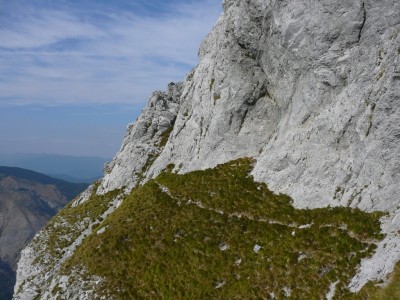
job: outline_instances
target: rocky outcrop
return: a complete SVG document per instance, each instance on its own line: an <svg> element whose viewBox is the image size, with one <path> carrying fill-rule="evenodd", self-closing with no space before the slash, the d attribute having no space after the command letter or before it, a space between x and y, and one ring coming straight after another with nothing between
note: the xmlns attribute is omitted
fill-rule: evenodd
<svg viewBox="0 0 400 300"><path fill-rule="evenodd" d="M400 258L400 237L398 233L397 210L400 205L400 170L398 164L400 152L400 6L395 0L369 1L327 1L224 0L224 11L214 28L201 45L198 65L186 78L182 85L170 85L168 91L155 93L137 121L130 125L121 150L106 170L106 174L98 189L98 193L103 194L117 188L125 187L127 191L155 176L172 163L176 172L181 173L213 167L218 164L241 157L253 157L257 161L252 172L256 180L267 183L273 191L291 195L297 208L311 208L333 206L357 207L366 211L384 210L390 214L382 219L384 231L387 235L372 258L365 260L350 287L352 291L358 291L367 281L384 279ZM21 270L34 267L24 263L24 256L20 263ZM24 288L20 280L17 286Z"/></svg>
<svg viewBox="0 0 400 300"><path fill-rule="evenodd" d="M147 105L143 110L136 122L128 125L127 132L122 147L113 160L113 161L106 165L104 176L98 189L98 193L102 194L115 189L125 187L128 191L141 182L148 170L160 154L168 139L175 122L179 107L179 103L182 87L182 83L169 83L167 92L154 92L150 98Z"/></svg>
<svg viewBox="0 0 400 300"><path fill-rule="evenodd" d="M200 63L185 83L180 110L175 126L165 150L154 164L152 170L155 174L168 163L173 162L181 172L213 166L217 163L243 156L258 157L253 173L258 180L267 182L274 190L292 195L298 207L316 207L330 205L344 205L357 206L366 210L395 210L398 204L399 170L395 163L399 158L399 112L400 82L398 77L400 8L393 1L379 2L354 2L347 4L329 1L294 1L284 4L278 1L225 1L225 13L200 49Z"/></svg>

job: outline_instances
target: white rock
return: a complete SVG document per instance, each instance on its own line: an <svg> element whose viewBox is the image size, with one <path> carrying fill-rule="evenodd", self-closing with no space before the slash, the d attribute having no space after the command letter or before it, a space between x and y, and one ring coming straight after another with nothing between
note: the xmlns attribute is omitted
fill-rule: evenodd
<svg viewBox="0 0 400 300"><path fill-rule="evenodd" d="M228 244L224 242L221 242L218 246L221 251L225 251L229 249L230 248Z"/></svg>
<svg viewBox="0 0 400 300"><path fill-rule="evenodd" d="M285 287L287 286L283 287L283 293L286 298L289 298L290 297L292 293L292 289L289 287Z"/></svg>
<svg viewBox="0 0 400 300"><path fill-rule="evenodd" d="M256 254L257 253L261 250L262 247L260 245L256 244L253 248L253 250Z"/></svg>
<svg viewBox="0 0 400 300"><path fill-rule="evenodd" d="M326 300L332 300L334 296L336 291L336 287L339 282L340 281L336 281L332 283L331 284L329 290L329 291L326 296Z"/></svg>
<svg viewBox="0 0 400 300"><path fill-rule="evenodd" d="M215 287L215 289L219 289L224 286L226 282L224 281L220 281L220 283L219 281Z"/></svg>
<svg viewBox="0 0 400 300"><path fill-rule="evenodd" d="M105 232L107 228L107 226L105 227L103 227L97 231L97 234L101 234Z"/></svg>
<svg viewBox="0 0 400 300"><path fill-rule="evenodd" d="M136 122L129 125L121 148L113 160L106 166L104 176L98 189L98 193L102 194L111 191L115 189L125 187L128 192L139 183L142 178L142 173L146 174L147 170L151 165L153 161L159 154L163 146L160 144L162 140L162 134L170 128L174 124L179 107L179 102L182 86L182 84L170 83L166 92L154 92L150 98L147 105L143 110Z"/></svg>

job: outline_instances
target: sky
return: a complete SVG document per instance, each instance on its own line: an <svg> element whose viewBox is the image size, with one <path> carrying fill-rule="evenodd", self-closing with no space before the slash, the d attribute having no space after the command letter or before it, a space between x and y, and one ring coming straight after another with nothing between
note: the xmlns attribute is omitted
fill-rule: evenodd
<svg viewBox="0 0 400 300"><path fill-rule="evenodd" d="M222 10L220 0L26 0L0 0L0 153L45 153L81 156L92 156L113 157L121 145L127 124L134 121L146 103L152 91L165 89L170 81L183 81L185 74L198 64L197 52L202 40L211 30Z"/></svg>

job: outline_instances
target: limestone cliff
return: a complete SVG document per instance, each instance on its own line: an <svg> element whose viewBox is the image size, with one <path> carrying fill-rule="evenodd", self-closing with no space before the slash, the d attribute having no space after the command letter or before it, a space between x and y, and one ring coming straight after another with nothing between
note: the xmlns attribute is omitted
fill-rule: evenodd
<svg viewBox="0 0 400 300"><path fill-rule="evenodd" d="M170 164L174 164L174 172L181 173L214 167L218 164L243 157L251 157L257 160L251 173L257 181L266 183L271 190L292 196L296 208L312 208L333 206L356 207L368 212L380 210L389 213L382 220L382 228L386 236L372 257L363 261L349 288L354 293L370 280L385 280L400 257L399 214L400 200L400 81L400 3L394 0L330 1L224 0L224 10L213 30L202 43L199 53L199 65L185 77L183 84L170 84L168 91L154 93L138 120L128 127L128 131L120 151L106 169L105 175L96 189L98 195L104 195L116 189L125 189L125 193L156 176ZM36 237L34 242L24 251L20 263L15 299L28 299L42 291L43 298L50 297L49 290L64 280L59 270L35 263L35 258L45 252L47 248L32 250L46 235L46 229ZM70 297L80 298L71 289ZM80 199L79 205L87 200L88 196ZM72 254L64 250L65 259Z"/></svg>

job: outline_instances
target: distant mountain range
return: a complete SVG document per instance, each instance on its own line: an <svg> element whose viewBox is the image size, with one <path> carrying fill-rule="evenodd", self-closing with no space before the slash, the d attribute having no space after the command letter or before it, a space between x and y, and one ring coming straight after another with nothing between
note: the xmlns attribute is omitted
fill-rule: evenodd
<svg viewBox="0 0 400 300"><path fill-rule="evenodd" d="M40 154L19 153L15 154L0 154L0 165L14 167L18 167L31 170L68 181L77 183L79 182L90 183L99 178L102 177L104 163L105 164L109 159L101 157L89 156L73 156L50 154Z"/></svg>
<svg viewBox="0 0 400 300"><path fill-rule="evenodd" d="M15 273L21 250L31 240L35 233L41 229L47 222L54 215L71 200L88 186L88 184L82 183L71 183L28 170L14 167L0 167L0 300L11 299L15 280Z"/></svg>

